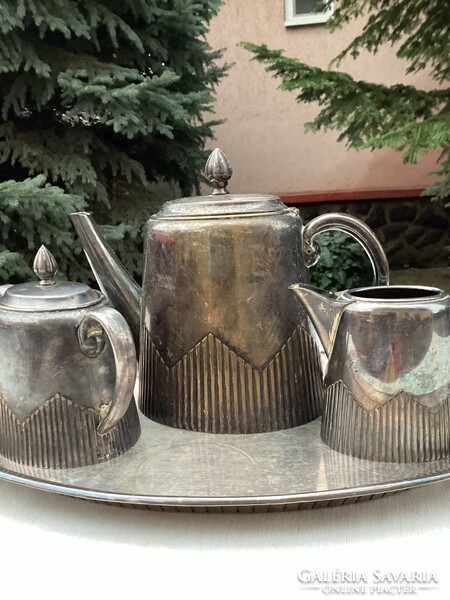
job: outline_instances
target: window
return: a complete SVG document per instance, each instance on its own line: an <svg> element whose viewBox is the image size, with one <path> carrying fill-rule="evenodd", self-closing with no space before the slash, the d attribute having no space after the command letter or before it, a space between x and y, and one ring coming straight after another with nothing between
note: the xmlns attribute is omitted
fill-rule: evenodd
<svg viewBox="0 0 450 600"><path fill-rule="evenodd" d="M304 25L322 23L326 22L333 13L333 6L321 11L317 11L321 4L321 0L285 0L285 26Z"/></svg>

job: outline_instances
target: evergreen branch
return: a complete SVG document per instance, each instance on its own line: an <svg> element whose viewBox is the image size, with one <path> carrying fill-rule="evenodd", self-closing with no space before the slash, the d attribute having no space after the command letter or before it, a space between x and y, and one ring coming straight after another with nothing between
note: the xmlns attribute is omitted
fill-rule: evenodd
<svg viewBox="0 0 450 600"><path fill-rule="evenodd" d="M128 42L134 46L139 52L144 53L144 47L139 36L121 17L110 10L103 3L92 1L89 7L89 17L91 28L96 29L100 26L105 27L108 33L110 41L115 49L119 49L118 34L120 32Z"/></svg>
<svg viewBox="0 0 450 600"><path fill-rule="evenodd" d="M61 188L46 183L45 177L41 175L21 181L8 180L0 183L0 277L11 282L32 277L31 267L35 253L43 243L49 246L58 258L59 267L63 274L70 264L66 257L71 257L73 250L73 235L69 226L71 212L85 209L86 205L81 197L64 192Z"/></svg>
<svg viewBox="0 0 450 600"><path fill-rule="evenodd" d="M96 158L96 163L103 172L109 172L113 178L119 178L124 180L130 184L135 185L138 183L145 187L147 182L145 171L141 163L131 157L111 144L107 148L107 152L98 154Z"/></svg>
<svg viewBox="0 0 450 600"><path fill-rule="evenodd" d="M46 0L46 2L30 2L7 0L3 0L0 6L0 17L1 21L0 30L4 33L9 33L15 29L24 29L24 20L31 20L36 28L41 39L52 32L59 32L65 39L78 38L89 40L94 31L104 27L108 33L109 41L115 49L119 47L118 32L122 35L125 40L131 44L140 52L145 52L138 34L128 23L117 14L113 12L104 3L92 1L87 8L83 2L77 2L73 0ZM141 7L135 16L142 17L148 16L148 3L141 3ZM139 3L134 3L136 9Z"/></svg>
<svg viewBox="0 0 450 600"><path fill-rule="evenodd" d="M444 112L419 122L412 121L401 126L393 127L388 131L373 137L361 147L376 148L389 147L399 151L405 151L403 155L405 162L416 163L420 154L424 154L430 150L441 148L450 147L450 112Z"/></svg>
<svg viewBox="0 0 450 600"><path fill-rule="evenodd" d="M450 147L447 145L442 154L440 164L440 169L431 173L439 178L439 179L429 186L426 192L432 195L434 198L446 201L445 206L450 209Z"/></svg>
<svg viewBox="0 0 450 600"><path fill-rule="evenodd" d="M25 26L23 22L26 10L24 0L5 0L0 3L0 33L5 34L17 29L23 30Z"/></svg>
<svg viewBox="0 0 450 600"><path fill-rule="evenodd" d="M0 34L0 74L16 72L22 70L26 72L33 71L37 76L46 78L50 76L50 65L41 59L32 44L21 37L18 33L15 32L8 35Z"/></svg>
<svg viewBox="0 0 450 600"><path fill-rule="evenodd" d="M338 56L335 60L338 64L345 57L350 55L355 59L363 49L375 54L383 44L389 43L397 46L397 56L410 62L407 72L415 72L429 68L432 76L440 82L450 78L450 34L449 5L446 0L360 0L334 0L335 11L327 26L333 30L341 27L357 17L363 16L367 19L362 31Z"/></svg>
<svg viewBox="0 0 450 600"><path fill-rule="evenodd" d="M338 140L346 140L349 147L379 147L384 144L392 147L406 149L402 157L408 161L415 160L418 151L425 151L425 134L435 136L435 146L439 146L442 133L448 126L447 112L443 109L450 104L450 88L426 91L402 84L387 86L355 80L348 74L312 67L292 58L286 58L280 50L270 50L264 45L259 46L247 43L243 46L254 54L254 59L267 64L266 69L282 79L281 88L288 91L301 90L296 98L298 102L316 103L322 107L317 117L306 125L307 130L314 131L333 129L341 131ZM412 133L419 124L422 128L422 137L418 138Z"/></svg>
<svg viewBox="0 0 450 600"><path fill-rule="evenodd" d="M84 184L95 186L97 179L97 174L93 167L89 158L90 144L86 135L78 137L64 133L60 138L53 131L33 130L17 131L14 127L2 125L0 129L0 163L10 162L13 166L18 163L33 175L41 173L55 181L59 180L66 181L71 187L78 180ZM89 151L87 152L86 144L88 144Z"/></svg>
<svg viewBox="0 0 450 600"><path fill-rule="evenodd" d="M209 21L219 11L219 0L47 0L3 0L0 4L0 108L3 122L0 126L0 181L9 180L10 205L0 198L0 281L24 278L32 263L31 246L47 241L57 255L62 271L72 278L89 279L88 265L77 258L81 247L75 243L67 210L83 210L87 202L99 221L112 223L108 233L132 273L138 276L143 263L138 246L141 242L143 226L149 215L166 196L157 190L150 191L149 182L168 182L187 194L198 187L205 156L205 142L213 136L214 121L205 119L206 112L212 110L214 88L229 66L219 64L221 51L211 49L206 39ZM32 175L44 175L49 187ZM77 207L71 206L69 197L78 198ZM30 192L30 197L24 197L24 185Z"/></svg>

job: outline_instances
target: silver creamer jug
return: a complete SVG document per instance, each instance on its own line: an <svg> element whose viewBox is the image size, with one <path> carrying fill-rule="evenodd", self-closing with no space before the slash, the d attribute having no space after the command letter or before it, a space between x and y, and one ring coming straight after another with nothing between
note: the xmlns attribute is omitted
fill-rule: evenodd
<svg viewBox="0 0 450 600"><path fill-rule="evenodd" d="M450 457L450 296L441 289L422 286L386 286L359 288L346 291L338 296L304 284L299 284L290 287L308 311L329 357L328 369L325 380L325 403L322 421L322 439L335 450L364 459L392 462L420 462Z"/></svg>
<svg viewBox="0 0 450 600"><path fill-rule="evenodd" d="M339 229L349 232L363 243L374 265L376 284L386 283L388 267L385 255L371 230L362 222L347 215L321 215L304 228L298 209L286 207L275 195L229 194L226 186L232 172L224 153L216 149L207 162L206 175L215 188L211 195L169 201L147 223L145 237L145 264L142 291L126 273L99 233L90 215L81 212L71 216L100 287L128 320L137 337L140 329L140 408L145 415L167 425L194 430L219 433L254 433L294 427L316 418L321 412L323 383L318 348L310 333L307 313L286 288L298 280L309 282L308 268L318 259L318 249L312 240L313 236L328 229Z"/></svg>

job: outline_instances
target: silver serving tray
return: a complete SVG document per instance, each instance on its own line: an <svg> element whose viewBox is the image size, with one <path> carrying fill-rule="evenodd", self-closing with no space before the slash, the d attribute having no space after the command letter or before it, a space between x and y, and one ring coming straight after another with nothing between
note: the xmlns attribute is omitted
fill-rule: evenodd
<svg viewBox="0 0 450 600"><path fill-rule="evenodd" d="M142 435L137 444L124 455L94 466L61 470L52 470L27 467L0 457L0 478L38 489L84 499L129 506L171 510L235 512L262 512L346 504L373 498L450 478L450 459L414 464L379 463L348 457L328 448L320 439L320 419L297 428L270 433L245 435L227 435L200 433L167 427L141 417Z"/></svg>

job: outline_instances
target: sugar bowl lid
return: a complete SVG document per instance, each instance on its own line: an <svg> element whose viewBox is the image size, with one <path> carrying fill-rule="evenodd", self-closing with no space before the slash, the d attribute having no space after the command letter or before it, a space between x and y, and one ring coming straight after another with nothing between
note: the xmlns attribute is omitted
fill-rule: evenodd
<svg viewBox="0 0 450 600"><path fill-rule="evenodd" d="M183 198L166 202L158 213L151 219L178 219L213 218L237 216L238 217L271 214L283 214L290 211L277 196L266 194L229 194L227 187L228 183L233 173L230 163L225 154L217 148L210 154L205 167L205 176L213 188L212 193L208 195Z"/></svg>
<svg viewBox="0 0 450 600"><path fill-rule="evenodd" d="M0 308L22 311L42 311L65 310L81 308L97 303L102 299L102 295L97 291L82 283L58 281L53 279L57 272L57 264L53 256L43 244L36 255L33 265L33 269L39 280L6 287L3 294L0 293Z"/></svg>

